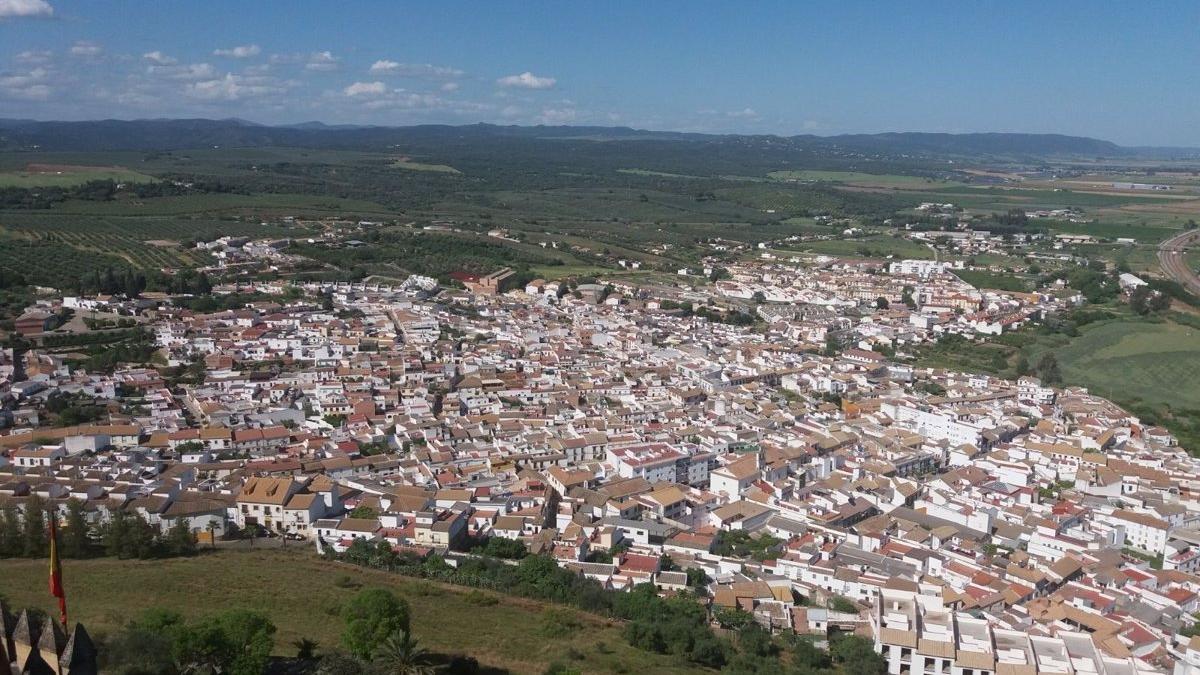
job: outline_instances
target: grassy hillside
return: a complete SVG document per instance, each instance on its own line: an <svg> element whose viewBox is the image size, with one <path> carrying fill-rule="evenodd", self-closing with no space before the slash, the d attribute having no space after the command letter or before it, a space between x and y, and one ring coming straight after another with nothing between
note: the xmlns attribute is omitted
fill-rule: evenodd
<svg viewBox="0 0 1200 675"><path fill-rule="evenodd" d="M550 662L561 662L588 672L636 672L677 673L702 672L675 662L672 658L641 651L626 644L616 623L554 605L551 617L546 614L550 604L417 580L396 575L323 561L306 547L301 550L224 550L190 558L153 561L89 560L64 560L64 574L72 618L83 622L95 635L109 632L149 607L169 607L193 618L236 607L265 611L277 627L276 654L292 656L291 642L302 637L319 641L320 651L337 646L342 625L340 606L362 587L387 587L408 601L412 608L414 634L427 649L446 654L463 653L477 658L481 664L522 673L542 671ZM53 599L47 594L45 560L0 560L0 572L6 580L0 590L15 607L38 607L50 612ZM563 626L560 618L575 617L577 626Z"/></svg>
<svg viewBox="0 0 1200 675"><path fill-rule="evenodd" d="M962 341L936 344L920 350L918 363L925 366L947 368L969 372L990 372L1011 378L1016 376L1015 365L1021 355L1030 364L1036 364L1047 353L1052 353L1059 363L1065 384L1082 386L1125 407L1149 424L1166 424L1179 439L1182 446L1194 453L1200 453L1200 391L1195 384L1200 375L1200 322L1194 315L1174 312L1148 317L1133 314L1122 306L1109 306L1110 317L1080 326L1076 336L1028 329L986 341Z"/></svg>
<svg viewBox="0 0 1200 675"><path fill-rule="evenodd" d="M1200 329L1170 321L1150 322L1143 319L1132 318L1086 326L1079 336L1056 353L1067 381L1077 381L1088 386L1095 393L1117 399L1140 399L1152 405L1191 408L1200 407L1200 388L1194 386L1200 376Z"/></svg>

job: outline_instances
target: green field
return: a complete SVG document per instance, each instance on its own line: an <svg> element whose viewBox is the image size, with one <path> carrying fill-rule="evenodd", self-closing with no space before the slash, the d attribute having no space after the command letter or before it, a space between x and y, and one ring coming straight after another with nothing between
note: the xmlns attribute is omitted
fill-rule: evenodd
<svg viewBox="0 0 1200 675"><path fill-rule="evenodd" d="M870 187L895 188L907 188L938 189L942 186L964 185L962 183L918 176L893 174L876 174L848 171L799 170L801 171L775 171L768 174L769 178L781 181L806 181L831 182Z"/></svg>
<svg viewBox="0 0 1200 675"><path fill-rule="evenodd" d="M67 288L74 277L110 267L118 269L129 266L144 269L179 268L210 264L211 257L186 245L197 236L210 239L220 235L268 237L296 236L305 230L236 220L220 220L213 218L189 218L112 216L94 216L83 218L50 211L0 211L0 266L22 273L31 281L42 285Z"/></svg>
<svg viewBox="0 0 1200 675"><path fill-rule="evenodd" d="M394 216L394 212L379 204L367 201L301 194L272 194L252 195L230 194L198 194L162 197L151 199L123 199L103 202L69 201L50 209L49 213L88 216L175 216L245 214L266 214L327 216L331 215Z"/></svg>
<svg viewBox="0 0 1200 675"><path fill-rule="evenodd" d="M1032 290L1033 285L1030 280L1010 274L997 273L984 270L954 270L954 274L965 282L979 289L988 289L1023 292Z"/></svg>
<svg viewBox="0 0 1200 675"><path fill-rule="evenodd" d="M1021 356L1030 364L1037 364L1045 354L1052 353L1059 364L1065 385L1085 386L1094 394L1108 398L1152 424L1164 424L1176 434L1185 449L1200 454L1200 388L1195 385L1200 376L1200 320L1194 315L1168 312L1158 316L1145 317L1130 313L1126 307L1109 305L1085 308L1084 313L1105 313L1108 317L1079 326L1077 335L1027 328L987 340L971 341L944 341L919 349L918 362L924 366L968 372L988 372L1011 378L1017 377L1016 366Z"/></svg>
<svg viewBox="0 0 1200 675"><path fill-rule="evenodd" d="M460 174L461 172L457 169L448 165L440 164L432 164L415 162L405 159L395 161L392 165L393 167L413 171L424 171L445 173Z"/></svg>
<svg viewBox="0 0 1200 675"><path fill-rule="evenodd" d="M1195 386L1200 379L1200 329L1168 321L1153 321L1132 317L1128 319L1102 322L1084 327L1080 336L1056 352L1066 380L1083 384L1096 394L1117 399L1139 399L1149 405L1176 408L1200 408L1200 387Z"/></svg>
<svg viewBox="0 0 1200 675"><path fill-rule="evenodd" d="M836 239L801 242L794 244L792 249L777 251L782 254L799 253L807 253L849 257L882 258L889 256L907 259L932 259L934 255L933 251L924 245L905 238L886 236L870 236L859 239Z"/></svg>
<svg viewBox="0 0 1200 675"><path fill-rule="evenodd" d="M578 617L580 629L550 636L538 629L549 604L408 578L384 572L347 566L321 560L306 546L301 550L227 550L189 558L148 561L105 559L62 562L72 620L82 621L93 635L109 633L149 607L168 607L192 618L239 607L265 612L279 629L275 636L275 653L293 656L292 642L302 637L317 640L319 653L337 647L341 630L340 607L358 590L337 585L335 579L346 575L364 587L387 587L411 604L413 632L424 647L441 654L468 654L484 665L520 673L539 672L554 661L588 672L634 672L679 673L704 672L677 663L673 658L638 650L625 643L618 623L556 605L555 610ZM14 607L36 607L50 612L53 599L47 594L45 560L2 560L0 564L5 581L0 590ZM471 601L482 594L500 599L494 606Z"/></svg>
<svg viewBox="0 0 1200 675"><path fill-rule="evenodd" d="M687 179L700 178L699 176L681 174L641 169L632 168L628 169L618 169L617 173L639 176L661 177L668 178L683 178Z"/></svg>
<svg viewBox="0 0 1200 675"><path fill-rule="evenodd" d="M965 185L956 187L937 188L937 192L946 195L992 199L998 207L1010 208L1014 205L1020 205L1028 209L1046 208L1085 207L1108 207L1132 204L1161 204L1165 201L1172 201L1177 198L1166 196L1148 196L1047 189L1035 189L1015 187L985 187ZM947 201L958 201L956 198Z"/></svg>
<svg viewBox="0 0 1200 675"><path fill-rule="evenodd" d="M47 165L38 170L0 171L0 188L12 187L21 188L54 187L71 187L95 180L111 180L118 183L151 182L155 179L151 176L121 167L83 166L61 166Z"/></svg>
<svg viewBox="0 0 1200 675"><path fill-rule="evenodd" d="M1099 222L1077 223L1047 219L1033 221L1034 225L1047 227L1052 233L1088 234L1100 238L1112 239L1125 238L1131 238L1143 243L1158 243L1179 233L1179 229L1175 228L1136 224L1135 223Z"/></svg>

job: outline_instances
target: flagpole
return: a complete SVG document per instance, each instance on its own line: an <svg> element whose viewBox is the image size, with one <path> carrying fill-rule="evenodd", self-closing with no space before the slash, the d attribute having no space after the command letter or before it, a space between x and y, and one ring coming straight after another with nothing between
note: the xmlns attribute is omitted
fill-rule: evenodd
<svg viewBox="0 0 1200 675"><path fill-rule="evenodd" d="M51 595L58 599L60 622L66 631L68 618L65 592L62 581L62 573L57 544L57 512L52 510L49 519L49 539L50 565L49 588Z"/></svg>

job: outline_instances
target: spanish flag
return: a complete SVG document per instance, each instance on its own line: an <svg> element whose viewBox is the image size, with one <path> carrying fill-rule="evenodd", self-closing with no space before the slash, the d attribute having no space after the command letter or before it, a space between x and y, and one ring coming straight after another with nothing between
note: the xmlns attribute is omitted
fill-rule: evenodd
<svg viewBox="0 0 1200 675"><path fill-rule="evenodd" d="M61 624L65 627L67 623L67 613L65 593L62 581L62 571L57 549L57 537L56 514L51 513L49 520L49 548L50 554L49 587L51 594L58 599Z"/></svg>

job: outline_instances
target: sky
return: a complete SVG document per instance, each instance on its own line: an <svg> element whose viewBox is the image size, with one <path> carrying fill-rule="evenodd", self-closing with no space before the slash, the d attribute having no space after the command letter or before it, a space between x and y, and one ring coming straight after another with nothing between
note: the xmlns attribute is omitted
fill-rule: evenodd
<svg viewBox="0 0 1200 675"><path fill-rule="evenodd" d="M669 0L409 2L41 0L0 0L0 118L73 119L178 117L241 118L270 125L319 120L331 124L575 124L723 133L830 134L891 131L1060 133L1098 137L1127 145L1200 146L1200 2L946 2L926 0L917 3L772 1L722 2Z"/></svg>

